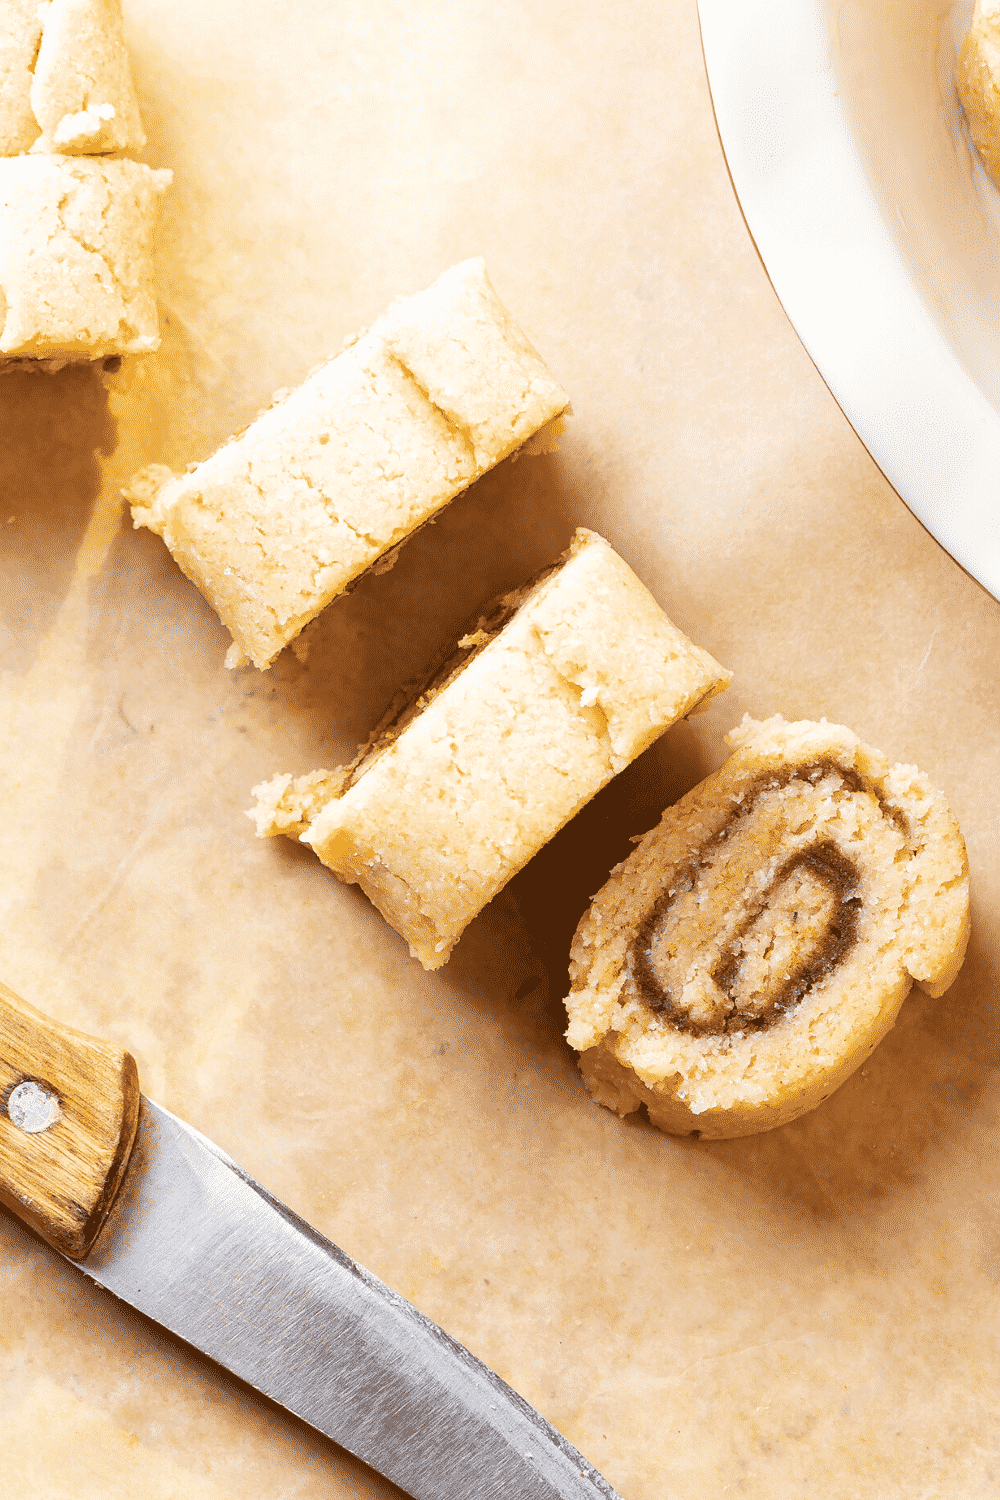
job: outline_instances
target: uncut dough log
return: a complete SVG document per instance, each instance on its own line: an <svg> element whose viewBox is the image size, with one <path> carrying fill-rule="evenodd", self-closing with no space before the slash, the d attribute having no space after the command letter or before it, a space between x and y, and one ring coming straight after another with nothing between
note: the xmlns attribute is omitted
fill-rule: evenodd
<svg viewBox="0 0 1000 1500"><path fill-rule="evenodd" d="M158 347L159 337L153 283L152 244L159 202L173 174L127 160L39 155L28 155L0 160L0 357L94 359L113 354L148 352Z"/></svg>
<svg viewBox="0 0 1000 1500"><path fill-rule="evenodd" d="M286 774L254 789L259 804L252 814L259 836L299 835L344 882L357 882L428 970L444 964L465 926L527 861L608 781L673 723L728 686L730 674L674 626L621 558L596 534L580 529L567 553L527 589L507 598L459 642L457 653L429 689L378 735L352 766L339 773L316 772L295 782Z"/></svg>
<svg viewBox="0 0 1000 1500"><path fill-rule="evenodd" d="M578 928L571 950L568 1041L581 1053L581 1072L594 1099L623 1115L646 1105L651 1123L668 1132L718 1138L753 1134L787 1122L819 1104L861 1064L891 1027L913 982L935 997L950 985L962 963L969 933L968 869L961 833L943 798L915 768L890 763L841 725L775 718L744 722L727 737L735 752L723 766L670 809L602 888Z"/></svg>
<svg viewBox="0 0 1000 1500"><path fill-rule="evenodd" d="M35 0L4 0L0 21L0 155L14 155L27 150L89 155L141 149L146 144L124 39L120 0L54 0L41 5Z"/></svg>
<svg viewBox="0 0 1000 1500"><path fill-rule="evenodd" d="M1000 185L1000 0L977 0L971 26L960 51L956 71L956 84L974 143L993 180Z"/></svg>
<svg viewBox="0 0 1000 1500"><path fill-rule="evenodd" d="M263 669L336 595L487 470L539 433L527 451L549 451L553 423L568 407L568 398L498 299L480 258L450 268L426 291L397 301L369 331L265 412L243 433L182 477L155 465L135 477L128 490L135 526L146 526L161 535L183 571L197 585L234 637L227 666L251 662Z"/></svg>

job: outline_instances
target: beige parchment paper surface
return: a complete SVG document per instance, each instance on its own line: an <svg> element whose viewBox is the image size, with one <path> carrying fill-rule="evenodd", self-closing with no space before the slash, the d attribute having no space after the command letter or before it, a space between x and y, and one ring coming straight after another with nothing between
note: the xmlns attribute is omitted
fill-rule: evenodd
<svg viewBox="0 0 1000 1500"><path fill-rule="evenodd" d="M559 1427L629 1500L991 1496L998 1488L998 828L1000 608L925 533L875 468L793 334L744 228L715 132L693 0L490 5L481 0L127 2L128 31L153 165L174 168L157 251L163 349L108 376L84 367L0 379L2 626L0 974L30 1002L134 1051L145 1091L220 1143L266 1186L465 1343ZM974 933L963 975L941 1001L915 993L872 1060L819 1110L773 1134L715 1145L660 1136L637 1116L621 1122L588 1101L562 1033L568 941L590 895L662 808L722 761L722 736L745 712L835 718L944 788L966 832L974 881ZM345 760L393 695L483 598L552 559L580 523L609 537L681 627L735 672L733 687L703 717L677 727L583 811L471 926L446 969L425 975L362 896L287 841L256 842L243 812L255 781ZM223 670L226 632L153 535L131 530L117 492L138 465L199 460L403 292L417 291L459 258L482 253L500 293L571 394L576 414L558 455L500 466L310 629L305 661L288 650L269 673ZM0 1213L0 1496L201 1500L389 1496L392 1486L90 1285L8 1215Z"/></svg>

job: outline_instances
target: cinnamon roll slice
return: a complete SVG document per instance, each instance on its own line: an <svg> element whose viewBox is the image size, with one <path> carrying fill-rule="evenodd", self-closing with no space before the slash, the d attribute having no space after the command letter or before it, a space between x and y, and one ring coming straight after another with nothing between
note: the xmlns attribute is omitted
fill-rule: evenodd
<svg viewBox="0 0 1000 1500"><path fill-rule="evenodd" d="M859 1066L890 1029L913 982L935 998L947 990L962 963L969 934L968 870L962 834L943 798L916 767L890 764L843 726L774 717L760 723L747 718L730 734L731 758L667 812L599 892L577 930L571 950L568 1041L582 1054L580 1068L593 1099L624 1115L645 1104L652 1123L666 1132L720 1138L753 1134L788 1122L819 1104Z"/></svg>
<svg viewBox="0 0 1000 1500"><path fill-rule="evenodd" d="M467 924L580 808L677 720L692 713L728 686L730 674L672 623L622 558L597 534L579 527L568 550L532 582L495 602L463 634L431 680L393 710L350 766L295 779L284 773L253 789L258 804L250 814L259 835L299 837L346 883L357 883L428 970L444 964Z"/></svg>

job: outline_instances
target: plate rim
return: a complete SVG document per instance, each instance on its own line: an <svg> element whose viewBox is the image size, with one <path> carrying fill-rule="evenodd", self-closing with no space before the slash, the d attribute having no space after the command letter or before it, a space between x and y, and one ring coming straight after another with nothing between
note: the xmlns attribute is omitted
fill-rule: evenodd
<svg viewBox="0 0 1000 1500"><path fill-rule="evenodd" d="M772 285L803 346L849 422L900 499L957 564L995 598L1000 600L1000 416L958 359L928 311L875 197L839 86L828 9L823 0L697 0L703 52L718 133L740 209Z"/></svg>

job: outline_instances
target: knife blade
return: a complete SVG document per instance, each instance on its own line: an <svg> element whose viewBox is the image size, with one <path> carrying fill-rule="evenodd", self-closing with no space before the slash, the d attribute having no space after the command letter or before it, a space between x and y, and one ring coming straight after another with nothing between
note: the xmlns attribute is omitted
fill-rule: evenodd
<svg viewBox="0 0 1000 1500"><path fill-rule="evenodd" d="M139 1093L135 1064L128 1053L57 1024L0 984L0 1199L94 1281L168 1329L353 1453L419 1500L621 1500L611 1486L538 1412L447 1333L274 1198L200 1133Z"/></svg>

